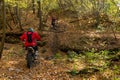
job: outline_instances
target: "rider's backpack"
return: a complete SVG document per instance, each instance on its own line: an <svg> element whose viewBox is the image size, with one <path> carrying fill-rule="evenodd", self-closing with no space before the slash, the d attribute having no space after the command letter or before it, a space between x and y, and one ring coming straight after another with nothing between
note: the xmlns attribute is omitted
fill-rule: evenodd
<svg viewBox="0 0 120 80"><path fill-rule="evenodd" d="M28 34L28 33L27 31L28 42L31 43L32 41L32 36L33 32L30 33L32 34Z"/></svg>

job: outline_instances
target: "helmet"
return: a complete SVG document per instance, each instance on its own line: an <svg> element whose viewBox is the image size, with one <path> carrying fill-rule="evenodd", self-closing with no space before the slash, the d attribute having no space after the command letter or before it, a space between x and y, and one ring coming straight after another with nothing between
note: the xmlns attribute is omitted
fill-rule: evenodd
<svg viewBox="0 0 120 80"><path fill-rule="evenodd" d="M34 31L33 28L30 28L27 30L33 32Z"/></svg>

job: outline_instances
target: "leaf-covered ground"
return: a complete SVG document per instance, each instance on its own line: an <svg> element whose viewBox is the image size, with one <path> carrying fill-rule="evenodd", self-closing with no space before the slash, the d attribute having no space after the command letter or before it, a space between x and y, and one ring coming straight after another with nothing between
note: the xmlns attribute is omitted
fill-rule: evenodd
<svg viewBox="0 0 120 80"><path fill-rule="evenodd" d="M23 48L21 43L13 44L8 44L6 43L4 48L3 55L3 56L0 62L0 80L120 80L120 61L112 62L112 65L109 64L111 63L104 60L108 58L107 57L106 54L102 55L96 54L89 52L86 53L86 55L76 55L79 56L73 55L69 56L69 59L66 54L67 53L59 52L63 55L58 54L53 57L55 58L51 58L53 55L50 48L54 48L59 46L57 46L53 45L55 41L58 42L56 45L60 42L56 40L64 41L60 43L62 43L74 48L75 44L78 48L78 45L81 45L81 47L85 47L80 43L82 42L86 44L91 45L88 42L89 39L83 37L83 41L82 38L78 36L89 36L93 37L95 36L99 36L99 34L95 33L95 31L91 33L88 32L88 33L81 31L79 32L75 29L74 31L74 26L70 24L68 25L66 21L63 20L62 24L67 24L67 32L63 34L64 33L57 33L60 35L55 34L51 34L51 32L45 32L47 35L48 36L43 39L44 42L44 40L48 41L48 45L52 45L51 46L41 47L39 47L39 59L35 66L33 68L29 69L26 67L26 62L25 58L26 52ZM29 19L27 23L29 24L37 30L36 26L38 26L38 22L37 18L34 22L33 20L34 16L28 15L28 19ZM98 43L94 43L92 46L92 48L95 44L100 45L99 43L103 43L98 41ZM117 38L120 38L119 35L120 34L116 34ZM107 37L105 35L101 34L103 37ZM113 36L112 38L114 38L113 34L112 32L111 36ZM112 41L112 39L108 39L111 41ZM82 21L79 22L83 23L83 21ZM85 22L90 22L88 21L84 21ZM29 17L33 17L33 18L29 18ZM18 31L14 30L17 32L20 32ZM55 38L58 37L59 39ZM80 40L81 42L77 41ZM105 51L101 52L104 53ZM8 37L7 41L9 39ZM71 46L70 44L71 42Z"/></svg>
<svg viewBox="0 0 120 80"><path fill-rule="evenodd" d="M24 50L22 49L21 45L6 44L5 47L5 48L2 59L0 62L0 80L72 80L73 78L68 75L67 75L66 71L68 70L67 66L63 64L59 61L60 62L59 64L55 64L53 60L46 60L41 56L39 54L39 60L33 68L29 69L26 67L25 54Z"/></svg>
<svg viewBox="0 0 120 80"><path fill-rule="evenodd" d="M3 56L0 62L0 80L119 80L120 78L119 74L120 76L119 70L120 68L119 63L120 65L119 61L116 63L117 64L112 66L113 68L106 67L106 65L104 61L100 61L94 58L99 57L101 57L101 59L103 58L102 56L95 54L97 55L91 56L94 54L90 53L87 53L86 57L88 58L86 61L85 56L81 55L78 56L80 57L74 57L77 55L70 55L69 58L65 55L61 55L57 54L54 58L50 58L51 55L49 49L44 53L40 52L42 51L42 47L39 47L39 59L34 66L30 69L29 70L26 66L25 55L26 51L23 48L21 44L5 44L3 55ZM100 66L99 71L91 70L93 69L90 67L95 67L92 65ZM78 71L80 71L78 75L76 75L77 70ZM73 74L72 76L70 73L70 72ZM103 66L104 67L106 68L104 70ZM86 70L84 69L88 69L88 71ZM106 55L104 58L107 57ZM103 67L101 67L102 65Z"/></svg>

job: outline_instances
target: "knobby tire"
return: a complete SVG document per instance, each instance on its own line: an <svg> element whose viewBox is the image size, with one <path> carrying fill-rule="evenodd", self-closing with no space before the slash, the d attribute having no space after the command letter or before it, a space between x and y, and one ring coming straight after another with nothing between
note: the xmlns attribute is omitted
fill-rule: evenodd
<svg viewBox="0 0 120 80"><path fill-rule="evenodd" d="M32 66L34 62L34 57L33 59L32 53L27 53L27 67L30 69Z"/></svg>

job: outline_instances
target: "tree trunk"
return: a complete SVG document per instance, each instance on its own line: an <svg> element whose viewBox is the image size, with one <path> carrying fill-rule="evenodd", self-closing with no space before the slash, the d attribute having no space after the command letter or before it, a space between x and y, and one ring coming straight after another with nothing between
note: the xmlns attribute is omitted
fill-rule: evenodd
<svg viewBox="0 0 120 80"><path fill-rule="evenodd" d="M41 30L42 30L42 16L41 5L41 1L38 1L38 13L39 21L39 25L38 29Z"/></svg>
<svg viewBox="0 0 120 80"><path fill-rule="evenodd" d="M2 56L4 45L5 39L6 27L6 17L5 13L6 15L5 6L5 2L6 1L2 0L3 6L3 36L1 41L0 50L0 58L1 60Z"/></svg>
<svg viewBox="0 0 120 80"><path fill-rule="evenodd" d="M16 25L17 23L14 18L14 15L11 10L11 8L8 4L8 8L12 19L14 24Z"/></svg>
<svg viewBox="0 0 120 80"><path fill-rule="evenodd" d="M18 23L21 31L23 30L20 17L19 12L18 3L17 3L15 8L15 12L17 20Z"/></svg>
<svg viewBox="0 0 120 80"><path fill-rule="evenodd" d="M33 14L35 14L35 0L32 0L32 2Z"/></svg>

